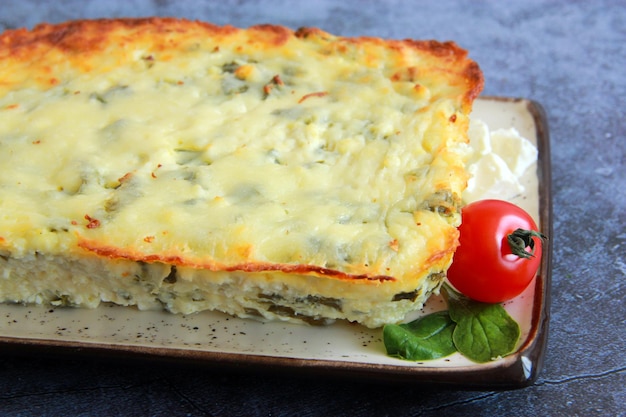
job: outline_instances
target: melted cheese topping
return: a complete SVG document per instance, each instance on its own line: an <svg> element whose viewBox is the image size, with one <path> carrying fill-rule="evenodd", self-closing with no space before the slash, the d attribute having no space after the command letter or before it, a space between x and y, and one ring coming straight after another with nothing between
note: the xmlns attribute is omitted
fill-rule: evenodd
<svg viewBox="0 0 626 417"><path fill-rule="evenodd" d="M277 270L324 275L373 278L380 280L420 276L446 267L457 244L457 203L468 178L455 146L466 142L467 114L483 83L477 68L454 44L338 38L314 29L293 33L283 28L264 26L241 30L188 22L156 20L80 22L62 28L44 25L33 32L11 31L0 38L0 246L17 257L34 251L53 254L93 252L101 256L152 262L156 261L214 270Z"/></svg>

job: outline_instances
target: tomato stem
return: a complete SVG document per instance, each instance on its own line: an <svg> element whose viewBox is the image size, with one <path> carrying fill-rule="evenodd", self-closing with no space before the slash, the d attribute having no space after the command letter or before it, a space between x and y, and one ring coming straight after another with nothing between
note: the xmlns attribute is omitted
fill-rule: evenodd
<svg viewBox="0 0 626 417"><path fill-rule="evenodd" d="M517 229L506 237L512 253L520 258L529 259L534 257L535 245L534 237L538 237L541 239L546 239L546 236L539 232L531 230ZM530 252L526 250L527 246L531 250Z"/></svg>

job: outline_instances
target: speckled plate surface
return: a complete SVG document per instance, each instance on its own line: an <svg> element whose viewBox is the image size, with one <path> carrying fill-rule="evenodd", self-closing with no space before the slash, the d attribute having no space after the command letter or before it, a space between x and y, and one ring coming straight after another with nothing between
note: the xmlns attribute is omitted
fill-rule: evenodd
<svg viewBox="0 0 626 417"><path fill-rule="evenodd" d="M551 259L551 246L549 240L544 246L542 263L536 281L521 295L504 306L520 324L522 332L517 353L487 364L474 364L458 354L442 359L424 362L410 362L387 357L382 341L382 332L343 322L321 328L281 323L265 323L234 318L214 312L183 316L157 311L138 311L133 308L106 305L94 310L15 305L0 305L0 345L6 349L55 351L142 358L176 360L246 369L280 370L354 376L416 383L432 383L470 387L505 388L522 387L532 383L540 370L547 337ZM475 101L474 116L484 121L492 129L514 127L525 137L537 144L539 155L537 164L524 179L525 193L513 200L534 216L545 234L551 235L550 171L549 140L545 114L540 105L530 100L492 97L485 97ZM419 315L446 308L444 302L438 297L432 297Z"/></svg>

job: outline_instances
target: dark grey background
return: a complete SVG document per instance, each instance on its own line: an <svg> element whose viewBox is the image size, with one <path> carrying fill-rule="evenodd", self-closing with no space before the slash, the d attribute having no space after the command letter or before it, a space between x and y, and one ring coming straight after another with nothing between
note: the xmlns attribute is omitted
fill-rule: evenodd
<svg viewBox="0 0 626 417"><path fill-rule="evenodd" d="M316 26L340 35L367 35L384 37L456 40L482 67L486 81L484 94L529 98L540 102L548 112L552 150L554 222L554 259L550 334L543 371L533 387L503 392L451 390L409 385L381 384L337 378L308 378L270 373L235 372L83 358L58 359L43 355L0 354L0 415L268 415L340 415L437 416L460 415L523 416L626 416L626 359L623 293L626 274L626 147L625 108L626 86L626 1L356 1L287 1L203 1L135 0L70 1L0 0L0 30L79 18L168 15L242 26L271 22L291 27Z"/></svg>

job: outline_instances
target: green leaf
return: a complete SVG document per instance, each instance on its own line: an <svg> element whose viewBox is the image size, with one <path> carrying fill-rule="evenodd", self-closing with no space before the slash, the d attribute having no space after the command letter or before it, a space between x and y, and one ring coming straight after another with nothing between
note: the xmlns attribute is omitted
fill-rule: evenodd
<svg viewBox="0 0 626 417"><path fill-rule="evenodd" d="M442 291L447 299L450 318L456 323L453 334L453 340L458 351L471 360L481 363L490 361L513 352L520 336L520 329L518 324L506 311L500 304L492 304L473 301L444 285Z"/></svg>
<svg viewBox="0 0 626 417"><path fill-rule="evenodd" d="M442 311L422 317L410 323L397 325L393 324L385 325L383 329L383 338L386 350L388 355L414 361L435 359L447 356L457 351L453 341L453 332L455 325L446 311Z"/></svg>

